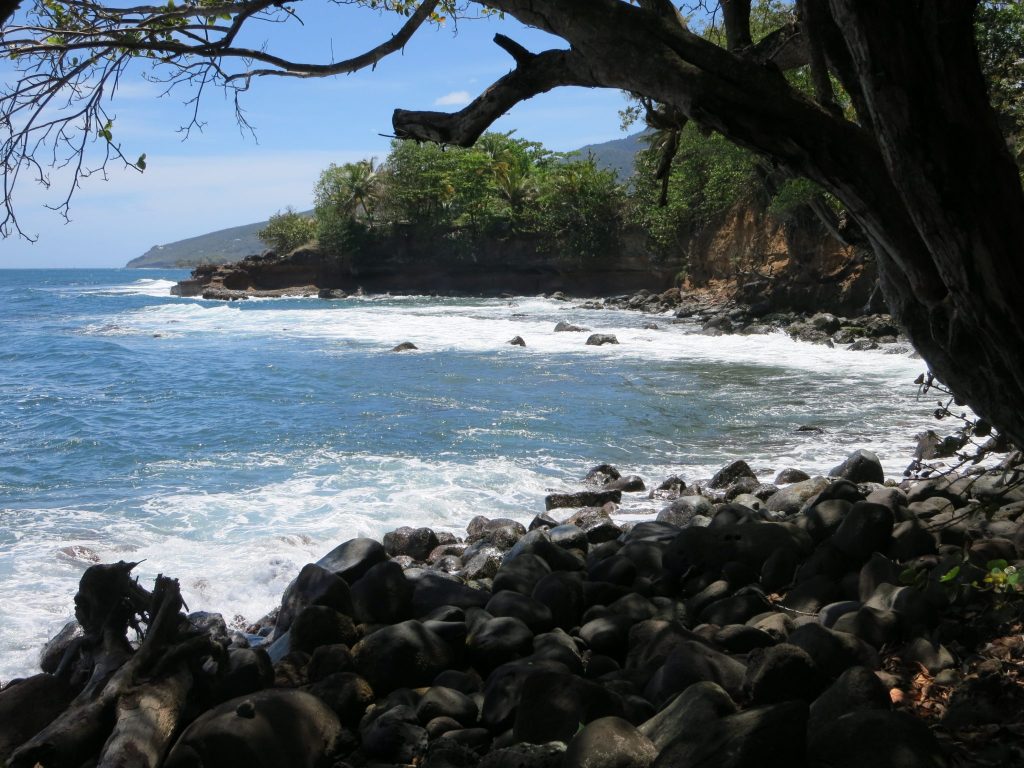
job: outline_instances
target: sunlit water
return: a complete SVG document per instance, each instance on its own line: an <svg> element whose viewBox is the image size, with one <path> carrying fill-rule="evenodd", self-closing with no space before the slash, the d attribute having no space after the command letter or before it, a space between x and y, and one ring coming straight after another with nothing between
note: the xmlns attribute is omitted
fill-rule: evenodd
<svg viewBox="0 0 1024 768"><path fill-rule="evenodd" d="M301 565L343 540L411 523L458 531L476 514L528 520L542 508L545 492L574 488L591 465L608 461L655 484L676 472L688 480L706 477L732 459L745 458L764 480L786 466L825 472L857 446L877 450L889 474L898 475L908 463L916 433L929 426L930 401L918 401L912 381L925 367L920 360L878 352L855 353L798 343L782 335L708 337L665 316L658 331L641 328L653 318L638 313L582 310L546 299L486 300L404 298L256 300L229 304L171 297L167 290L184 272L102 271L0 271L0 679L31 672L41 644L69 618L78 578L91 559L144 561L136 570L146 582L159 571L180 578L188 606L255 620L271 608ZM552 332L559 319L618 336L619 346L585 347L586 334ZM656 513L658 504L636 494L622 506L625 519ZM408 339L420 351L392 354L389 348ZM795 432L806 424L823 427L824 433ZM515 334L526 339L526 349L507 344Z"/></svg>

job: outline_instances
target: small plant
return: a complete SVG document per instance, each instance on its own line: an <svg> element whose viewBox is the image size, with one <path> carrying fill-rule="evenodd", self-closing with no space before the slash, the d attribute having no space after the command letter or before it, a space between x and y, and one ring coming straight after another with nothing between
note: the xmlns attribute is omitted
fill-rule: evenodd
<svg viewBox="0 0 1024 768"><path fill-rule="evenodd" d="M1021 582L1021 572L1013 565L1008 564L1006 560L999 559L988 562L986 568L988 572L984 577L981 584L974 582L975 587L984 591L990 591L1000 595L1005 595L1024 591L1024 586Z"/></svg>

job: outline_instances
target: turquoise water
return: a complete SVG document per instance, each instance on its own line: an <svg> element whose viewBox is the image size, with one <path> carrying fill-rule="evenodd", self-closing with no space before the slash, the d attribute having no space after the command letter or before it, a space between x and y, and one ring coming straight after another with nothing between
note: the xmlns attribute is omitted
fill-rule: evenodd
<svg viewBox="0 0 1024 768"><path fill-rule="evenodd" d="M411 523L460 530L474 514L528 519L542 508L546 491L573 487L592 464L608 461L655 484L674 472L688 480L706 476L730 460L744 457L768 481L785 465L823 472L855 447L874 447L894 475L909 463L914 434L931 425L929 402L918 402L912 382L924 364L903 355L849 352L796 343L785 337L710 337L661 317L659 331L641 328L652 317L628 312L582 310L546 299L472 300L385 297L326 302L311 298L221 303L171 297L168 290L184 271L0 271L0 680L31 670L40 644L69 618L78 577L93 560L144 560L137 570L145 580L160 572L180 577L189 606L254 620L270 608L301 565L342 540ZM560 319L618 335L619 346L585 347L586 334L552 333ZM658 505L639 495L622 506L623 518L655 514ZM389 348L408 339L420 350L396 355ZM803 423L823 427L824 434L794 432ZM524 336L526 349L506 344L515 335Z"/></svg>

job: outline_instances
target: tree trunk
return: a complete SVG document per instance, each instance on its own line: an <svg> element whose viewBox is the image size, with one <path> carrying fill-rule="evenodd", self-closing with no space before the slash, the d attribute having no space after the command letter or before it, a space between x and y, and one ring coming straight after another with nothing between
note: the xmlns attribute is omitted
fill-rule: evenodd
<svg viewBox="0 0 1024 768"><path fill-rule="evenodd" d="M975 47L972 20L973 4L955 0L897 4L878 0L832 0L832 6L857 67L885 164L918 234L948 294L938 301L927 301L912 290L882 257L883 292L934 374L1020 445L1024 445L1024 306L1019 297L1024 243L1024 197L1018 173L989 105ZM887 244L876 242L876 251L887 252Z"/></svg>
<svg viewBox="0 0 1024 768"><path fill-rule="evenodd" d="M814 12L801 34L821 35L801 47L827 63L852 99L859 119L855 124L829 104L816 104L790 87L773 64L748 48L736 56L696 36L683 26L630 5L609 0L494 0L493 6L569 41L565 67L544 85L579 84L621 88L675 108L694 121L775 160L785 171L814 180L842 201L875 250L884 292L892 310L935 375L1020 447L1024 444L1024 304L1017 297L1024 270L1024 197L1018 173L990 107L974 41L973 2L961 0L814 0L803 5ZM487 104L474 102L447 123L448 140L459 141L461 125L488 126ZM408 135L430 137L407 113L396 113L396 131L402 136L403 120L414 127ZM727 11L742 10L744 3L729 4ZM824 79L818 88L829 101Z"/></svg>

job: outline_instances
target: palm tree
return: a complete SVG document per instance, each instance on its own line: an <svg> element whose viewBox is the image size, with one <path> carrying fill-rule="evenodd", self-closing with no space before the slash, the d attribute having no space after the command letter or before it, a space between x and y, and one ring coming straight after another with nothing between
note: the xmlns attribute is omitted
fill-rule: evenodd
<svg viewBox="0 0 1024 768"><path fill-rule="evenodd" d="M373 227L373 209L380 196L381 179L374 158L343 165L339 190L341 194L339 199L343 212L354 219L363 218L369 227Z"/></svg>

